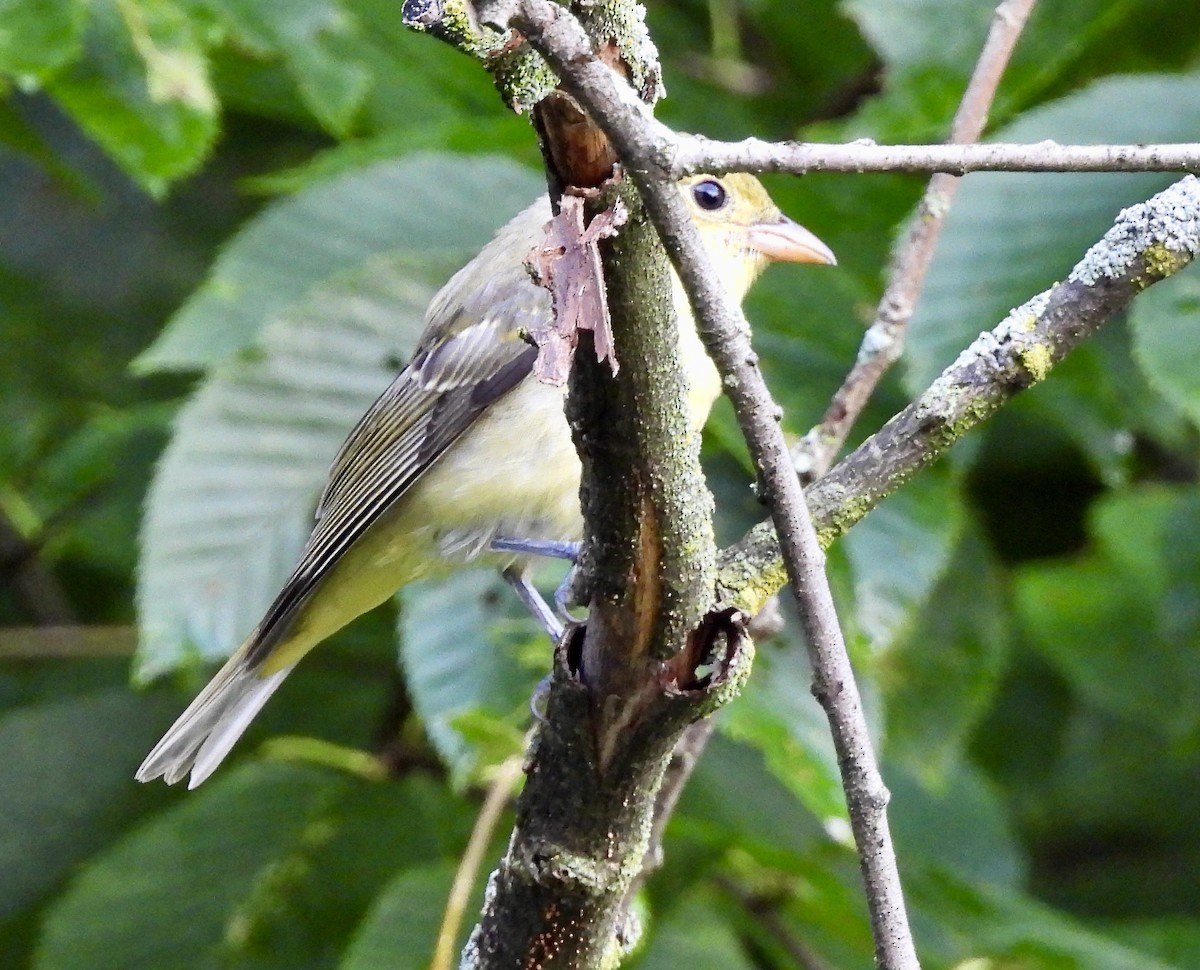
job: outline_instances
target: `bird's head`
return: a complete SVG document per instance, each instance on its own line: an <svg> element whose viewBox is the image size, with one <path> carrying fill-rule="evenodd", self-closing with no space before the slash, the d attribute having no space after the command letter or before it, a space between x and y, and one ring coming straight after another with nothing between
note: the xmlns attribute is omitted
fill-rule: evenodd
<svg viewBox="0 0 1200 970"><path fill-rule="evenodd" d="M749 174L731 173L723 176L697 175L682 179L679 184L693 219L716 267L735 298L740 300L757 277L771 261L780 261L836 265L836 257L819 238L781 212L758 179Z"/></svg>

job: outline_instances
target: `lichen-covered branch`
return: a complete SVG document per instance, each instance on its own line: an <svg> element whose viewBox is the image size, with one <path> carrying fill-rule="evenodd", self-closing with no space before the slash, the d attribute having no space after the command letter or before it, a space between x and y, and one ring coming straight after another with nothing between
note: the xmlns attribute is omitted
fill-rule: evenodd
<svg viewBox="0 0 1200 970"><path fill-rule="evenodd" d="M1045 379L1055 365L1147 287L1176 273L1200 254L1200 180L1189 175L1147 201L1122 211L1109 231L1059 284L1011 312L1000 324L974 341L918 398L837 465L806 494L823 545L828 546L880 502L1021 391ZM750 611L783 584L781 555L769 523L761 523L722 555L721 581L729 602Z"/></svg>
<svg viewBox="0 0 1200 970"><path fill-rule="evenodd" d="M526 19L523 4L482 1L460 5L476 33L439 23L432 10L423 10L421 27L486 62L511 107L532 114L552 193L564 215L582 200L593 217L622 192L630 217L618 237L600 244L600 260L573 260L602 268L619 371L596 357L600 320L557 320L577 338L567 411L583 467L581 494L586 530L581 580L589 605L587 627L572 628L557 653L543 717L534 732L510 847L491 880L483 914L463 956L463 967L561 966L587 970L614 965L640 934L627 902L650 849L657 794L680 735L733 696L748 673L753 650L738 613L713 609L716 558L711 499L700 470L698 436L691 431L666 259L632 186L611 183L617 156L607 136L576 100L573 85L536 83L534 101L517 88L523 72L541 79L543 51L566 28L581 69L598 73L619 90L625 108L643 117L660 92L657 56L646 32L640 6L627 0L580 3L578 20L559 4L543 4L538 25ZM486 31L503 42L486 49L475 39ZM589 276L585 290L602 283ZM405 16L419 12L411 1Z"/></svg>

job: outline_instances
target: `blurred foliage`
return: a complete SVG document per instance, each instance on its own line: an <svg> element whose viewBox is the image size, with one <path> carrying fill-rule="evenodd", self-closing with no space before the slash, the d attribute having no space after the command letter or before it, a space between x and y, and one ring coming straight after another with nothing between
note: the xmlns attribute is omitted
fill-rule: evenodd
<svg viewBox="0 0 1200 970"><path fill-rule="evenodd" d="M0 8L0 734L0 964L10 969L426 967L451 875L478 806L474 785L519 745L549 653L486 573L404 591L395 606L363 618L302 665L216 777L195 794L132 783L139 758L269 599L303 533L323 470L341 436L405 357L434 288L538 189L537 152L525 121L503 114L480 68L432 40L403 30L395 0L63 0L6 0ZM1140 297L1132 311L849 534L829 562L894 798L890 809L919 946L927 968L1200 968L1200 841L1193 810L1200 793L1200 411L1197 269ZM639 967L867 967L871 944L833 756L796 633L788 629L763 650L748 692L726 715L668 829L666 865L645 891L647 935ZM719 137L934 140L944 133L987 26L992 0L660 0L647 14L666 66L668 123ZM1038 6L997 99L990 138L1091 142L1192 140L1200 120L1200 7L1167 0L1067 0ZM888 379L856 433L866 435L1008 309L1063 276L1120 209L1170 180L1159 176L971 175L952 213L900 373ZM748 301L765 367L797 433L813 424L845 370L880 291L889 249L922 187L915 177L819 175L769 180L777 199L839 252L838 272L774 269ZM706 455L727 538L760 517L727 407L711 422ZM135 640L140 678L161 680L148 690L127 686Z"/></svg>

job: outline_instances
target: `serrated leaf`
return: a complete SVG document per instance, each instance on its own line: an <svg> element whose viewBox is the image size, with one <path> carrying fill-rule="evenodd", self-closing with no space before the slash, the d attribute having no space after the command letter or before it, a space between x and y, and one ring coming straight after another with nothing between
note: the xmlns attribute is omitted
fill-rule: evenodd
<svg viewBox="0 0 1200 970"><path fill-rule="evenodd" d="M142 527L138 582L139 646L136 675L145 680L201 657L214 660L229 654L253 627L287 575L311 527L316 498L342 438L389 381L392 366L410 350L420 329L423 309L434 290L430 272L409 263L382 259L345 279L317 288L295 312L276 321L263 338L261 359L233 362L217 370L180 414L150 490Z"/></svg>
<svg viewBox="0 0 1200 970"><path fill-rule="evenodd" d="M1187 415L1191 422L1200 426L1200 272L1190 268L1175 277L1151 288L1134 302L1129 318L1136 358L1143 372L1154 387Z"/></svg>
<svg viewBox="0 0 1200 970"><path fill-rule="evenodd" d="M413 705L434 745L460 786L480 770L513 753L507 745L496 746L497 736L509 732L517 738L530 718L530 701L539 680L550 670L550 643L523 611L514 593L494 569L481 568L459 572L443 578L414 582L401 591L400 631L401 659ZM541 662L529 663L530 647ZM481 723L490 724L490 730L480 731Z"/></svg>
<svg viewBox="0 0 1200 970"><path fill-rule="evenodd" d="M217 133L218 106L210 83L206 58L185 12L168 0L100 0L91 6L85 56L52 79L47 89L103 148L152 195L163 195L170 183L193 171L206 156Z"/></svg>
<svg viewBox="0 0 1200 970"><path fill-rule="evenodd" d="M82 40L89 4L83 0L63 0L50 4L40 0L1 0L0 5L0 74L7 74L16 79L19 85L26 87L43 82L63 66L78 56L82 49Z"/></svg>
<svg viewBox="0 0 1200 970"><path fill-rule="evenodd" d="M983 173L966 179L951 211L908 335L906 382L914 393L922 389L981 331L993 327L1011 309L1062 277L1111 224L1120 209L1147 197L1174 179L1168 175ZM1000 141L1033 142L1048 138L1063 142L1170 142L1190 139L1200 124L1200 76L1149 76L1106 78L1082 91L1030 112L994 137Z"/></svg>
<svg viewBox="0 0 1200 970"><path fill-rule="evenodd" d="M382 208L412 183L396 174L426 172L432 158L415 167L385 166L355 181L354 191L324 196L345 206L310 248L309 277L323 269L322 281L305 290L269 289L250 302L260 313L279 307L253 358L230 361L215 371L181 413L150 490L143 526L138 593L140 640L137 675L146 679L200 657L215 659L227 655L253 627L290 569L312 523L312 511L330 463L346 433L386 385L415 342L429 297L463 256L437 246L436 241L459 238L466 232L456 221L466 198L475 200L471 225L492 224L509 214L482 200L479 182L461 183L446 212L430 205L423 218L435 220L431 252L419 253L425 239L408 219L392 225L376 220L369 245L352 236L343 252L339 232L357 214L370 223L372 203ZM242 252L232 276L251 277L257 259ZM443 174L477 172L481 164L468 161L462 169L443 157ZM209 304L185 328L190 333L218 308ZM281 238L269 233L254 242L257 255L271 242L282 246ZM529 178L508 165L511 184ZM504 200L515 207L526 197L515 191ZM280 266L285 254L277 249L269 258ZM283 237L297 228L284 222ZM255 330L264 321L247 316Z"/></svg>
<svg viewBox="0 0 1200 970"><path fill-rule="evenodd" d="M138 372L206 368L253 344L265 324L305 297L313 286L347 272L380 254L432 257L452 270L473 255L499 226L544 188L533 173L502 158L428 154L382 163L340 175L295 196L272 204L226 246L206 281L173 318L157 341L134 362Z"/></svg>

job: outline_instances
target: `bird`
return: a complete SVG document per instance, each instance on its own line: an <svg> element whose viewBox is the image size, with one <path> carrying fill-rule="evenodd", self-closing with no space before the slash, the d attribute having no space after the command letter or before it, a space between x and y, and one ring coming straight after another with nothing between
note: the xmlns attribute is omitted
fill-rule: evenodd
<svg viewBox="0 0 1200 970"><path fill-rule="evenodd" d="M208 779L298 661L320 642L415 579L447 572L482 556L511 567L515 554L492 552L492 541L505 537L573 543L583 534L579 500L580 464L563 411L565 389L533 377L537 350L526 337L552 314L550 294L532 281L523 260L539 243L552 210L545 195L514 218L435 295L425 314L425 327L412 358L351 431L333 461L316 509L314 526L295 567L256 627L145 758L135 777L144 782L161 777L170 785L190 774L189 789ZM739 302L771 261L836 264L834 254L817 236L784 215L752 174L686 176L677 185L719 276ZM672 272L680 354L688 382L688 408L693 432L699 433L721 388L718 372L703 348L684 289Z"/></svg>

